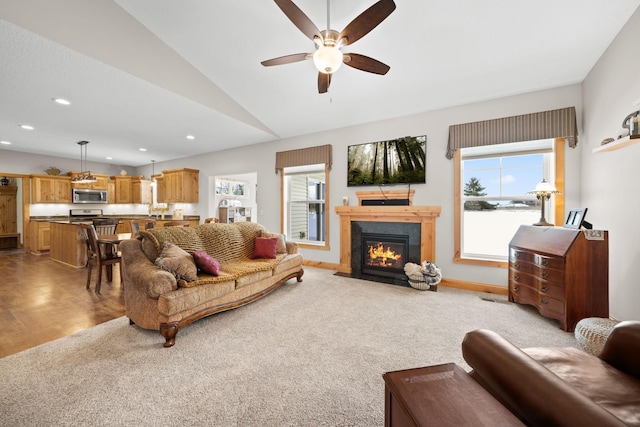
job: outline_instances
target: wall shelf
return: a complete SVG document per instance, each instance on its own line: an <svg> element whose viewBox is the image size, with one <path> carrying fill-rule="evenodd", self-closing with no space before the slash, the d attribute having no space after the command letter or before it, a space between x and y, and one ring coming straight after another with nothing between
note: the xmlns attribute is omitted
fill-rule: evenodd
<svg viewBox="0 0 640 427"><path fill-rule="evenodd" d="M607 151L611 151L631 145L640 142L640 138L631 138L628 136L620 139L604 145L597 147L592 150L593 153L603 152Z"/></svg>

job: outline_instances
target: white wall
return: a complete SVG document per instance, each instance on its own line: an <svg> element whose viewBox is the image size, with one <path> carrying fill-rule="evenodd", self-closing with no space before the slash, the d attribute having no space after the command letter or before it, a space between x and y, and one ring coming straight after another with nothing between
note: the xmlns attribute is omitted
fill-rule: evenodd
<svg viewBox="0 0 640 427"><path fill-rule="evenodd" d="M446 278L507 286L507 273L506 269L453 264L453 162L445 157L449 125L574 106L578 114L579 142L577 149L566 149L565 176L565 203L567 208L589 207L588 220L598 228L610 230L610 299L611 315L619 319L640 319L640 286L631 266L640 262L640 254L636 242L640 233L635 226L637 205L633 197L640 178L640 169L637 165L640 153L640 143L616 152L597 154L590 153L606 137L615 136L624 117L638 108L631 105L631 101L640 98L640 57L637 53L637 42L640 38L640 11L637 11L586 79L584 83L399 118L213 153L156 164L155 171L186 167L200 170L200 203L185 207L185 214L197 213L206 216L214 194L207 177L235 175L256 172L258 181L257 196L261 223L271 230L280 230L280 180L274 169L276 152L292 149L327 144L332 144L334 162L330 177L330 251L306 249L302 251L306 259L339 264L339 221L333 210L346 194L354 204L356 191L374 190L378 187L346 188L346 154L348 145L412 135L427 135L427 184L413 186L415 205L439 205L443 212L437 221L436 261ZM40 157L8 152L1 150L0 172L38 173L53 163ZM56 165L62 169L74 169L77 160L70 160L68 166L59 161ZM134 174L151 175L150 166L137 169ZM395 186L388 189L406 189L406 186Z"/></svg>
<svg viewBox="0 0 640 427"><path fill-rule="evenodd" d="M333 145L333 166L330 176L330 251L302 249L305 259L338 264L340 239L339 232L339 219L334 210L335 206L341 205L343 196L348 196L353 205L357 199L355 191L374 191L379 187L347 188L347 145L395 138L410 135L427 135L427 183L410 187L415 190L414 205L437 205L442 207L442 213L437 222L436 263L442 268L444 276L451 279L507 286L507 269L453 264L453 161L445 158L449 125L574 106L578 115L578 127L581 128L582 102L582 89L579 85L532 93L358 126L330 131L172 161L156 165L156 170L186 167L200 169L200 203L194 208L200 212L206 212L214 189L208 188L208 176L224 176L256 171L258 175L258 202L261 223L271 230L280 230L280 178L275 173L275 152L292 149L327 144ZM577 149L566 149L566 206L580 206L580 153L583 147L580 142ZM138 173L149 174L150 170L138 168ZM408 186L395 186L384 189L406 189Z"/></svg>
<svg viewBox="0 0 640 427"><path fill-rule="evenodd" d="M623 119L629 114L640 109L640 105L633 105L633 101L640 100L640 57L638 46L640 38L640 8L632 17L583 82L584 112L584 130L582 158L582 182L583 206L588 207L587 220L599 228L609 230L609 275L610 315L621 320L640 319L640 281L636 268L640 263L640 228L638 224L638 210L637 191L640 180L640 142L613 152L592 153L592 149L599 146L602 140L608 137L617 138Z"/></svg>

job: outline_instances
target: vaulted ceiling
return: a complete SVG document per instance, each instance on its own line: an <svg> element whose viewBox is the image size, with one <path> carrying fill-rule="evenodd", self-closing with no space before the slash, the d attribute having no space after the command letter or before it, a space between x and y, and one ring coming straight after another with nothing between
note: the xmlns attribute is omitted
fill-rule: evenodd
<svg viewBox="0 0 640 427"><path fill-rule="evenodd" d="M12 143L0 145L0 150L13 150L73 158L79 155L78 140L89 140L88 160L120 165L137 166L167 160L371 122L500 97L580 83L637 8L640 0L508 0L396 0L397 9L370 33L346 50L373 57L392 67L385 77L342 66L334 75L328 94L317 94L317 73L311 61L264 68L259 61L289 54L314 51L314 44L306 38L271 0L0 0L0 140ZM339 31L376 1L372 0L334 0L331 4L330 27ZM327 27L327 3L320 0L293 0L321 31ZM51 100L59 96L72 102L64 107ZM32 125L35 130L21 130L20 124Z"/></svg>

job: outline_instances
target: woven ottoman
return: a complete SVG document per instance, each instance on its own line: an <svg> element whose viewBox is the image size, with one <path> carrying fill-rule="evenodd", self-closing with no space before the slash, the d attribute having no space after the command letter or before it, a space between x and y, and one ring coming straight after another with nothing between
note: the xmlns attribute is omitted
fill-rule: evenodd
<svg viewBox="0 0 640 427"><path fill-rule="evenodd" d="M586 318L581 320L576 324L575 331L575 337L580 348L587 353L598 356L603 348L608 337L612 329L618 322L607 318Z"/></svg>

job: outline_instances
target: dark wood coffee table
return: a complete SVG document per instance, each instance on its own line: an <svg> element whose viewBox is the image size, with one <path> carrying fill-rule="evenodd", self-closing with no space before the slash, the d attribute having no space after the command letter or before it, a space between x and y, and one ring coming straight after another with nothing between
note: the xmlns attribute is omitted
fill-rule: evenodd
<svg viewBox="0 0 640 427"><path fill-rule="evenodd" d="M453 363L384 373L383 377L385 382L385 427L413 426L492 426L524 426L522 422L474 380L460 367Z"/></svg>

